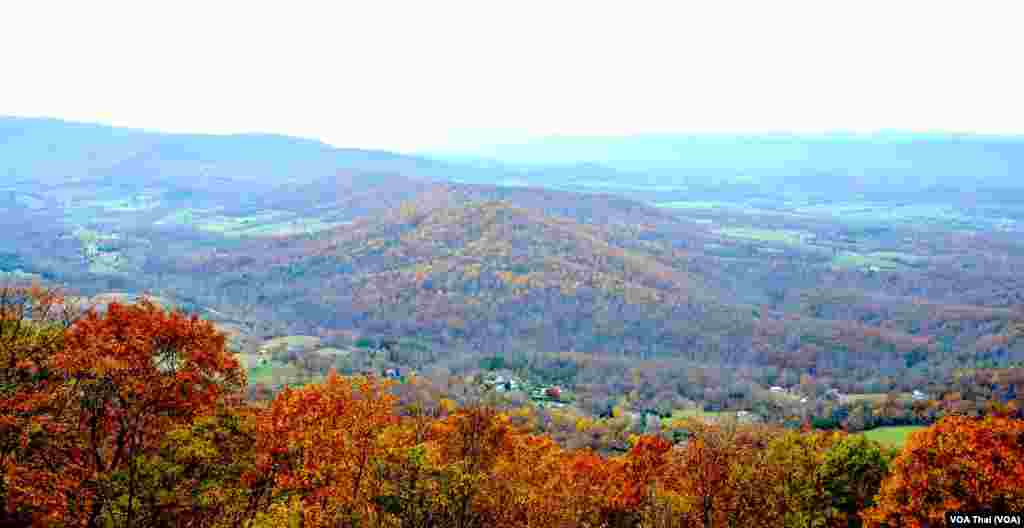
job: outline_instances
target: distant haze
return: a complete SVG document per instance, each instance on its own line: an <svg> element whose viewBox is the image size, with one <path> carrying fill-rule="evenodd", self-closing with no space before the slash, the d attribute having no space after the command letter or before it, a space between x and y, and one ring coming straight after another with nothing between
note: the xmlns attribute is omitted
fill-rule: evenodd
<svg viewBox="0 0 1024 528"><path fill-rule="evenodd" d="M3 51L0 115L43 116L179 132L268 132L320 139L337 146L412 151L464 149L549 136L591 136L694 132L794 132L899 130L1004 134L1024 134L1024 69L1019 67L1024 3L1008 1L919 1L625 2L541 1L493 2L250 2L185 0L163 3L106 1L58 2L6 2L0 9L0 47Z"/></svg>

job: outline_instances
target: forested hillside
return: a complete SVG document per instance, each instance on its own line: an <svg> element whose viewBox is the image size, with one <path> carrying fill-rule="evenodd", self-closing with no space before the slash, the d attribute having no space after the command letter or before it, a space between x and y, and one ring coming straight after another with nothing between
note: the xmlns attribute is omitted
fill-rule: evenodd
<svg viewBox="0 0 1024 528"><path fill-rule="evenodd" d="M332 371L322 382L285 390L263 405L242 399L247 376L212 323L178 312L169 312L146 300L134 305L110 304L103 313L80 311L58 291L29 285L0 291L0 526L159 527L383 526L458 527L669 527L749 525L932 526L942 523L946 510L1020 512L1023 505L1024 422L1017 403L988 402L985 417L951 416L915 435L898 451L845 432L800 431L723 420L711 425L693 417L673 420L660 429L629 436L624 453L608 455L586 448L566 448L543 432L550 417L528 405L501 412L486 393L460 406L414 375L397 382L370 376L342 377ZM595 426L581 420L575 426L582 431Z"/></svg>
<svg viewBox="0 0 1024 528"><path fill-rule="evenodd" d="M305 240L283 241L229 257L219 256L200 262L192 273L215 273L225 281L217 289L236 288L240 291L258 291L267 305L307 307L300 315L311 325L344 328L358 324L373 333L411 335L440 340L465 339L482 347L504 346L503 338L515 340L518 346L554 350L577 348L591 351L654 355L654 341L699 339L695 329L669 324L698 318L696 301L711 302L705 287L683 270L671 267L645 252L625 227L604 226L597 228L513 206L506 202L486 202L458 207L423 208L416 202L403 204L397 218L383 221L365 220Z"/></svg>

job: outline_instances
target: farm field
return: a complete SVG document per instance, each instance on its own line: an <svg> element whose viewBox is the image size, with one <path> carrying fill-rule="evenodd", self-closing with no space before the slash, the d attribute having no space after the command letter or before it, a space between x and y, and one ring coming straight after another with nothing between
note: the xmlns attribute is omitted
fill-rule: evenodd
<svg viewBox="0 0 1024 528"><path fill-rule="evenodd" d="M658 207L682 210L700 210L723 209L742 209L745 205L729 202L707 201L673 201L671 202L661 202L654 204Z"/></svg>
<svg viewBox="0 0 1024 528"><path fill-rule="evenodd" d="M891 447L902 448L908 439L911 433L925 429L923 426L889 426L887 427L880 427L866 431L862 433L869 439Z"/></svg>
<svg viewBox="0 0 1024 528"><path fill-rule="evenodd" d="M719 418L724 414L730 414L716 411L705 411L701 409L678 409L673 411L671 417L663 419L662 422L666 424L673 420L688 419L696 419L708 422L713 422Z"/></svg>
<svg viewBox="0 0 1024 528"><path fill-rule="evenodd" d="M158 196L151 194L129 194L105 199L96 199L82 202L79 206L86 209L100 209L112 212L135 212L152 210L157 208L162 204Z"/></svg>
<svg viewBox="0 0 1024 528"><path fill-rule="evenodd" d="M326 377L322 374L309 372L295 364L269 359L255 357L243 354L240 360L246 367L248 385L259 384L274 387L297 384L301 385L319 382Z"/></svg>
<svg viewBox="0 0 1024 528"><path fill-rule="evenodd" d="M752 240L760 242L775 243L796 246L802 246L811 235L808 233L792 230L778 230L740 227L731 227L718 230L717 233L728 237Z"/></svg>
<svg viewBox="0 0 1024 528"><path fill-rule="evenodd" d="M864 394L850 394L846 396L847 402L854 403L865 401L875 404L879 404L883 402L887 395L884 393L868 393ZM912 393L897 393L897 399L902 400L908 400L912 398Z"/></svg>
<svg viewBox="0 0 1024 528"><path fill-rule="evenodd" d="M685 216L701 217L716 213L737 212L754 215L767 214L807 221L819 218L839 223L852 228L869 228L881 226L901 226L913 228L948 229L971 232L980 230L1019 231L1024 229L1024 211L1013 208L994 209L990 208L964 209L953 207L947 204L907 204L866 201L822 203L810 197L796 197L767 205L740 197L735 200L695 199L689 200L653 202L653 206L671 210Z"/></svg>
<svg viewBox="0 0 1024 528"><path fill-rule="evenodd" d="M320 338L315 336L295 335L288 335L267 340L260 348L262 353L268 353L272 350L279 347L296 347L306 349L314 349L320 342Z"/></svg>
<svg viewBox="0 0 1024 528"><path fill-rule="evenodd" d="M875 268L886 271L899 271L918 264L923 258L915 255L896 252L879 252L867 253L843 252L833 257L832 266L839 268Z"/></svg>
<svg viewBox="0 0 1024 528"><path fill-rule="evenodd" d="M242 216L224 215L220 209L181 209L173 212L156 223L160 225L174 225L191 226L203 232L222 236L228 238L246 238L284 236L321 231L344 225L350 222L314 217L307 217L284 211L269 210L255 214Z"/></svg>

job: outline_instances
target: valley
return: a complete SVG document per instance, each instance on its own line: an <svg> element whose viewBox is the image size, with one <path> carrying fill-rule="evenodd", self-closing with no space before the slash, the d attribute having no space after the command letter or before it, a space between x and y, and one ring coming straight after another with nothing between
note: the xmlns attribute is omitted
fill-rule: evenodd
<svg viewBox="0 0 1024 528"><path fill-rule="evenodd" d="M978 189L958 194L932 187L910 196L905 189L874 186L794 189L755 180L677 183L663 171L655 179L636 179L627 169L593 165L555 167L462 163L379 153L340 151L291 139L172 136L116 130L134 140L76 144L87 132L68 124L70 139L59 151L94 151L91 159L120 160L92 170L7 179L0 195L9 235L3 242L3 275L10 280L38 279L66 284L97 305L114 296L154 295L209 319L226 331L252 382L251 396L321 379L332 368L343 373L413 370L450 389L448 375L480 382L488 375L513 376L530 386L562 388L567 412L595 418L629 414L642 430L646 416L726 415L778 422L809 420L856 429L925 424L947 409L1010 397L1024 352L1021 278L1024 258L1022 190ZM955 374L962 368L977 368L1000 383L978 384ZM921 390L937 405L923 410L904 394ZM523 390L495 395L507 405L531 399ZM274 157L253 148L249 158L236 149L262 141ZM396 346L379 350L364 345L367 340L395 340ZM776 385L795 395L781 399L767 390ZM840 401L824 396L831 390L849 396Z"/></svg>

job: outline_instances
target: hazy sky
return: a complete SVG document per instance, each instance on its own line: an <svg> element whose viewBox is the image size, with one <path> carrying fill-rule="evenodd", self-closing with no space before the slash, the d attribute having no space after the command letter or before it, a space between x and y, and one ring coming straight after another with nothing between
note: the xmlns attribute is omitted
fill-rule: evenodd
<svg viewBox="0 0 1024 528"><path fill-rule="evenodd" d="M670 131L789 131L905 129L1024 133L1023 2L1019 0L684 1L432 0L238 1L79 1L13 0L0 3L0 114L50 116L172 131L218 132L265 131L319 138L337 145L405 150L471 142L506 141L552 134L602 135Z"/></svg>

